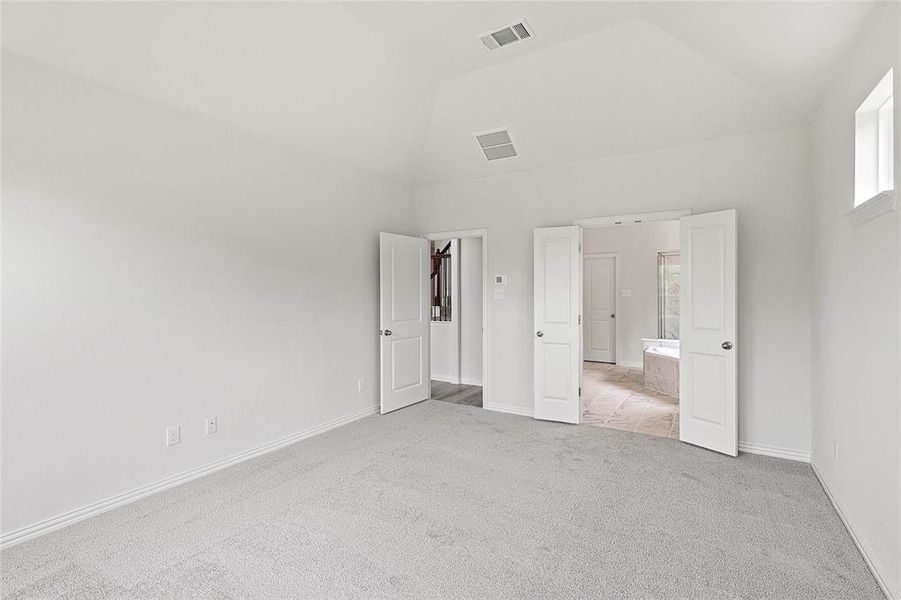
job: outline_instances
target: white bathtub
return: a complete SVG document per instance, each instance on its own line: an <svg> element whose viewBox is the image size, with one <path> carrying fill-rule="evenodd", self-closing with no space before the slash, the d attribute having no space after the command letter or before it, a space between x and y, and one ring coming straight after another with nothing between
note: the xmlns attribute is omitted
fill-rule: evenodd
<svg viewBox="0 0 901 600"><path fill-rule="evenodd" d="M660 393L679 398L679 364L680 352L678 340L651 339L642 339L644 349L643 358L644 382L645 387Z"/></svg>

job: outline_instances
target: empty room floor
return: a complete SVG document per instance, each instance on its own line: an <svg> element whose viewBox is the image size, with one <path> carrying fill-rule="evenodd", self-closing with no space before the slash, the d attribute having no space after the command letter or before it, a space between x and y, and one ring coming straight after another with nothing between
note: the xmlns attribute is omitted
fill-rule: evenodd
<svg viewBox="0 0 901 600"><path fill-rule="evenodd" d="M582 397L583 401L583 424L675 439L679 439L679 399L655 392L644 387L642 370L605 363L585 361L583 365Z"/></svg>
<svg viewBox="0 0 901 600"><path fill-rule="evenodd" d="M384 416L372 416L0 552L4 598L143 598L599 598L702 598L867 599L884 597L808 465L749 454L732 458L659 437L638 436L616 430L551 423L444 402L427 401Z"/></svg>
<svg viewBox="0 0 901 600"><path fill-rule="evenodd" d="M482 407L482 386L455 384L432 380L431 383L431 399L436 400L478 407Z"/></svg>

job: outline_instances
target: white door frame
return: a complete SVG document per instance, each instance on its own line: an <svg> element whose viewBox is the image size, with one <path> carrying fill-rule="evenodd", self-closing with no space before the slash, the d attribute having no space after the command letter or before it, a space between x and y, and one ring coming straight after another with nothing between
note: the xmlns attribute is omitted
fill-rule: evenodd
<svg viewBox="0 0 901 600"><path fill-rule="evenodd" d="M482 273L483 277L482 292L482 408L490 405L490 380L488 368L490 330L488 305L489 299L489 291L492 287L488 266L488 228L428 233L422 236L429 241L449 239L482 238Z"/></svg>
<svg viewBox="0 0 901 600"><path fill-rule="evenodd" d="M620 262L618 259L619 252L600 252L598 253L582 253L582 260L583 286L583 295L580 304L580 313L582 317L582 327L585 328L586 316L584 302L584 278L585 260L593 258L614 258L615 274L614 274L616 285L620 280ZM619 365L621 353L620 351L619 318L614 318L615 354L614 364ZM614 293L614 314L619 315L619 307L620 301L619 288L615 286ZM583 349L582 363L584 364L584 342ZM583 332L583 341L584 339L584 330Z"/></svg>

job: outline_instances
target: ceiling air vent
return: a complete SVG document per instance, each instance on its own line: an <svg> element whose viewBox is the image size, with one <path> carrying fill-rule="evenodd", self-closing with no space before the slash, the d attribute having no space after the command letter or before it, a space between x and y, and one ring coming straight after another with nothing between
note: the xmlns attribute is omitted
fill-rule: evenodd
<svg viewBox="0 0 901 600"><path fill-rule="evenodd" d="M499 48L516 42L534 37L534 33L525 21L526 20L522 20L499 29L481 34L479 38L484 47L489 50L495 50Z"/></svg>
<svg viewBox="0 0 901 600"><path fill-rule="evenodd" d="M504 129L499 130L474 134L487 160L491 161L516 157L517 153L514 147L508 131Z"/></svg>

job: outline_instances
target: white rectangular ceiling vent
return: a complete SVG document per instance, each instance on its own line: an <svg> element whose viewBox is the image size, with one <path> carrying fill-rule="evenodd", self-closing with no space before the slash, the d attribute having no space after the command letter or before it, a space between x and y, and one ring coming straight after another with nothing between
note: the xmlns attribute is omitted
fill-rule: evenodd
<svg viewBox="0 0 901 600"><path fill-rule="evenodd" d="M491 161L510 158L515 158L517 154L508 131L504 129L499 130L474 134L487 160Z"/></svg>
<svg viewBox="0 0 901 600"><path fill-rule="evenodd" d="M512 44L516 42L534 37L534 32L528 25L524 19L496 30L484 33L479 36L480 41L485 48L490 51Z"/></svg>

